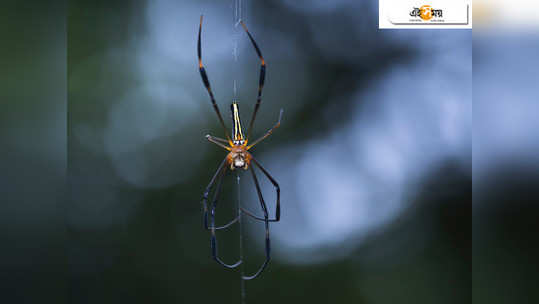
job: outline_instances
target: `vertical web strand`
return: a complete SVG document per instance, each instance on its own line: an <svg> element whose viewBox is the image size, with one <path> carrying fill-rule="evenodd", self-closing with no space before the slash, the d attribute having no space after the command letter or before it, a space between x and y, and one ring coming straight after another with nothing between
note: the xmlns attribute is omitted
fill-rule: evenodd
<svg viewBox="0 0 539 304"><path fill-rule="evenodd" d="M237 93L239 89L238 86L238 82L237 77L239 73L238 58L239 55L238 44L241 32L240 32L238 27L240 23L242 16L241 17L242 10L241 6L242 6L241 0L234 0L233 13L233 51L234 67L233 71L234 75L233 84L233 90L234 88L233 94L234 100L237 100Z"/></svg>
<svg viewBox="0 0 539 304"><path fill-rule="evenodd" d="M242 218L241 201L240 182L240 178L239 171L236 171L237 187L238 215L239 237L239 252L240 260L244 261L243 250L243 235ZM245 304L246 295L244 275L244 262L240 266L240 276L241 298L241 304Z"/></svg>
<svg viewBox="0 0 539 304"><path fill-rule="evenodd" d="M233 82L233 95L234 101L238 101L238 96L239 84L238 77L240 70L238 59L239 55L238 42L239 41L241 32L239 26L242 19L242 0L234 0L233 13L233 58L234 62L233 75L234 73ZM239 251L240 260L244 260L243 251L243 234L242 217L241 202L240 179L239 171L236 171L237 189L237 202L239 235ZM242 304L246 304L246 295L245 280L243 280L244 274L244 266L243 262L240 266L240 295Z"/></svg>

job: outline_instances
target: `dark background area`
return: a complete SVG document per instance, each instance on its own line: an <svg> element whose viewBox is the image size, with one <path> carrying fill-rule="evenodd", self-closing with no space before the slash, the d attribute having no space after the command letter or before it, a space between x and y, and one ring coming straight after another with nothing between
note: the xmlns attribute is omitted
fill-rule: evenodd
<svg viewBox="0 0 539 304"><path fill-rule="evenodd" d="M0 35L2 39L0 50L0 106L0 144L1 148L0 167L0 245L0 302L5 303L33 303L39 300L61 303L67 299L66 288L67 268L65 250L66 239L63 207L65 202L67 153L66 121L67 103L65 30L66 26L65 18L66 8L62 3L49 3L45 1L3 1L0 13Z"/></svg>

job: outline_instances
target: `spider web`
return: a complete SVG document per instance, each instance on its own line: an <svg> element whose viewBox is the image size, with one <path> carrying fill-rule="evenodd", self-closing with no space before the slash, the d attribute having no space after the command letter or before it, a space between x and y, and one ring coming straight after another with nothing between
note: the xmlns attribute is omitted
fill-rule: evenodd
<svg viewBox="0 0 539 304"><path fill-rule="evenodd" d="M242 262L244 258L243 249L243 237L242 218L241 201L240 182L240 178L239 171L236 171L237 189L238 216L239 220L238 219L239 231L239 257ZM245 286L245 280L243 279L244 273L244 262L240 266L240 276L241 298L241 304L245 304L246 293Z"/></svg>
<svg viewBox="0 0 539 304"><path fill-rule="evenodd" d="M240 22L242 19L242 0L234 0L233 13L233 26L234 30L233 39L233 48L234 68L236 71L234 72L233 89L233 96L234 100L238 99L237 93L239 89L237 77L239 74L239 67L238 60L239 54L238 43L241 33L239 28ZM243 249L243 234L242 219L241 202L240 179L239 171L236 171L237 189L237 202L239 235L239 257L242 262L244 258ZM244 262L240 266L240 289L241 303L246 304L246 295L245 280L243 280L245 271L244 266Z"/></svg>

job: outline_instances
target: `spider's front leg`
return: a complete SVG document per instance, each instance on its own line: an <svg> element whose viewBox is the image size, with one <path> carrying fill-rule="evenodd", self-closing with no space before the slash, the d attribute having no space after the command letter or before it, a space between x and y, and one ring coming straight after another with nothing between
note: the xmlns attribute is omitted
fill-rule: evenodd
<svg viewBox="0 0 539 304"><path fill-rule="evenodd" d="M272 177L262 165L253 157L252 156L251 160L264 174L270 181L274 187L274 188L276 192L276 205L275 218L267 220L270 222L278 222L280 219L280 187L276 180ZM249 216L257 220L264 221L267 219L255 215L255 214L243 208L241 208L243 212L244 212ZM257 186L257 190L260 194L261 196L261 191L258 186ZM258 183L255 183L255 185L258 185Z"/></svg>
<svg viewBox="0 0 539 304"><path fill-rule="evenodd" d="M269 223L268 212L267 207L264 201L256 175L253 167L250 167L250 169L256 188L259 199L260 205L264 214L264 218L263 218L265 226L265 253L266 257L264 262L254 274L250 276L243 276L242 279L245 280L251 280L259 276L264 270L267 266L270 260L270 244Z"/></svg>
<svg viewBox="0 0 539 304"><path fill-rule="evenodd" d="M215 222L215 211L220 192L223 179L226 173L227 168L228 167L224 166L220 173L220 175L214 195L212 204L211 209L211 224L210 228L211 234L211 243L212 255L213 259L221 265L227 268L233 269L242 264L243 261L241 259L233 264L227 264L222 261L218 256L218 254ZM233 223L240 219L238 215L235 220L226 225L220 228L225 228L229 226Z"/></svg>
<svg viewBox="0 0 539 304"><path fill-rule="evenodd" d="M202 203L204 211L204 215L203 219L204 227L207 231L212 229L219 230L224 229L230 226L239 220L239 217L234 218L234 219L225 225L216 227L213 223L211 228L208 224L208 209L207 202L210 191L216 180L219 175L221 175L219 178L219 184L224 175L224 170L226 170L225 164L227 163L226 157L222 162L219 167L210 181L203 194ZM214 198L214 205L216 204L216 200L217 196L216 196L220 190L220 185L216 190L216 194ZM211 212L215 212L214 210Z"/></svg>

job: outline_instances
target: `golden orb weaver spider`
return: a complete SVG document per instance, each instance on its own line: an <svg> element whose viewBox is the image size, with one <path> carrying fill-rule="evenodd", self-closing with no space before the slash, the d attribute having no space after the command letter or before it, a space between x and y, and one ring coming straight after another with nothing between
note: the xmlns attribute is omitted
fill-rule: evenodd
<svg viewBox="0 0 539 304"><path fill-rule="evenodd" d="M220 191L223 178L228 169L233 170L237 169L250 170L253 179L264 216L260 217L240 206L240 210L248 216L265 223L265 261L252 276L241 276L245 280L250 280L258 277L266 267L270 260L269 222L278 222L280 218L280 188L278 183L258 161L247 151L272 134L274 130L280 126L283 110L281 109L277 123L260 138L249 144L249 137L252 131L254 121L261 103L262 91L265 79L266 64L259 48L243 21L240 22L248 36L261 62L257 99L251 119L246 138L243 134L240 119L239 106L236 100L231 103L232 125L233 138L228 134L225 124L215 100L206 71L202 62L201 49L201 36L203 16L200 16L197 50L200 75L227 139L206 135L207 140L223 148L229 152L220 165L210 181L204 192L202 200L204 211L204 228L211 231L211 240L212 256L215 261L224 267L232 269L237 267L244 261L240 260L233 264L226 264L218 257L217 250L216 230L224 229L232 225L240 219L241 214L224 226L215 227L215 210ZM276 193L276 209L274 219L269 219L268 209L264 200L256 174L252 164L259 168L274 186ZM217 183L210 211L210 224L208 224L208 206L207 202L209 193L217 179Z"/></svg>

